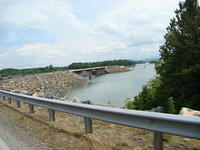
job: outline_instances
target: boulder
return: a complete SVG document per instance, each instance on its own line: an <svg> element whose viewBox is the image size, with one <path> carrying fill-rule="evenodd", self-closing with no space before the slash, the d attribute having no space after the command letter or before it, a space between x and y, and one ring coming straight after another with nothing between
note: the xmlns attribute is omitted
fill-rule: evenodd
<svg viewBox="0 0 200 150"><path fill-rule="evenodd" d="M179 114L181 115L190 116L195 116L200 117L200 111L189 109L191 108L182 107L182 108Z"/></svg>

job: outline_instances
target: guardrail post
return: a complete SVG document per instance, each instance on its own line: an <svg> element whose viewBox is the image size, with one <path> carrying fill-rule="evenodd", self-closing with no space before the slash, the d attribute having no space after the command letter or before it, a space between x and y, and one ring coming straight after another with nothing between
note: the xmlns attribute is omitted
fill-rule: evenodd
<svg viewBox="0 0 200 150"><path fill-rule="evenodd" d="M160 132L154 132L154 150L163 150L163 134ZM156 107L158 108L153 109L154 112L164 112L164 108L160 106Z"/></svg>
<svg viewBox="0 0 200 150"><path fill-rule="evenodd" d="M163 144L162 140L163 138L163 134L160 132L154 132L154 150L163 150Z"/></svg>
<svg viewBox="0 0 200 150"><path fill-rule="evenodd" d="M48 109L49 113L49 121L55 121L55 111L51 109Z"/></svg>
<svg viewBox="0 0 200 150"><path fill-rule="evenodd" d="M84 117L84 121L85 131L87 133L92 133L92 119L87 117ZM82 103L86 104L90 104L90 101L83 101Z"/></svg>
<svg viewBox="0 0 200 150"><path fill-rule="evenodd" d="M32 104L28 104L29 108L29 113L33 114L34 112L34 105Z"/></svg>
<svg viewBox="0 0 200 150"><path fill-rule="evenodd" d="M16 100L16 104L17 108L20 108L21 106L20 101Z"/></svg>
<svg viewBox="0 0 200 150"><path fill-rule="evenodd" d="M8 98L8 103L11 104L11 98Z"/></svg>
<svg viewBox="0 0 200 150"><path fill-rule="evenodd" d="M5 100L5 96L2 96L2 99Z"/></svg>

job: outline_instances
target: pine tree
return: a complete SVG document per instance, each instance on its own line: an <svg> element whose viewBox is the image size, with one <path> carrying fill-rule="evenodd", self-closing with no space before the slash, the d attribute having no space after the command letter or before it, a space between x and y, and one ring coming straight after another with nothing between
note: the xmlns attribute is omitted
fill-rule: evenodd
<svg viewBox="0 0 200 150"><path fill-rule="evenodd" d="M160 73L162 83L161 86L157 92L157 99L161 100L163 104L167 103L167 99L172 96L174 98L175 104L177 110L184 106L196 109L200 109L200 8L197 0L187 0L184 2L179 2L179 8L175 12L176 15L175 18L171 19L169 27L167 28L167 32L165 36L165 42L160 48L160 53L162 61L161 65L156 68L159 75Z"/></svg>

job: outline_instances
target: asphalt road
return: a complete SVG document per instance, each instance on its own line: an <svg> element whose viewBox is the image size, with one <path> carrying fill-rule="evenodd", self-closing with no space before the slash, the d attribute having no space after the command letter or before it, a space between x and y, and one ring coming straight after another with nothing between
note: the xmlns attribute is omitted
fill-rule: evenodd
<svg viewBox="0 0 200 150"><path fill-rule="evenodd" d="M0 103L0 150L31 150L46 149L45 145L42 145L40 140L35 132L23 126L22 125L19 120L19 114L16 112L4 106Z"/></svg>
<svg viewBox="0 0 200 150"><path fill-rule="evenodd" d="M0 138L0 150L10 150L10 149L6 143Z"/></svg>

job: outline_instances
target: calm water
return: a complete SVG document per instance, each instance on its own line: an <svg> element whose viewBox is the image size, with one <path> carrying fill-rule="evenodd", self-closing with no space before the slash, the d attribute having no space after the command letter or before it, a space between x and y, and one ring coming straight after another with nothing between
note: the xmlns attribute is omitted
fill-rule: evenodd
<svg viewBox="0 0 200 150"><path fill-rule="evenodd" d="M154 77L156 75L154 67L154 64L147 64L144 68L144 64L139 64L134 67L132 71L128 72L112 74L108 74L96 77L92 78L94 79L89 80L83 85L73 89L65 96L68 97L76 97L82 100L88 100L93 101L99 103L105 104L109 103L117 107L123 107L126 101L133 98L135 96L142 90L142 86L150 79Z"/></svg>

